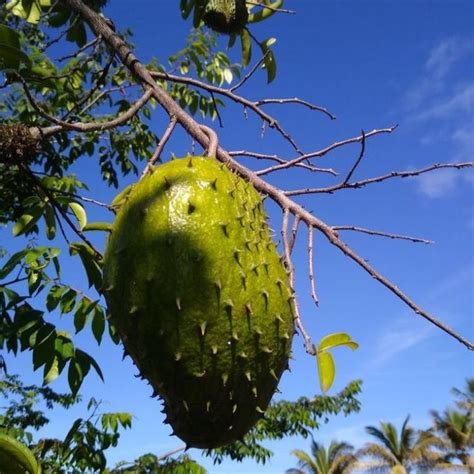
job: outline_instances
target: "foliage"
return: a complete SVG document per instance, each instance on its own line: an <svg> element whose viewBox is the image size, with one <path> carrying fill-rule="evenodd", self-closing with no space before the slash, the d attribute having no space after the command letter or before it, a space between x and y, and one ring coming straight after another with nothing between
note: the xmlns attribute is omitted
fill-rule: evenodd
<svg viewBox="0 0 474 474"><path fill-rule="evenodd" d="M353 446L344 442L332 441L327 449L322 445L313 440L311 444L311 455L301 450L293 450L292 453L298 458L298 464L301 469L291 469L286 471L287 474L343 474L349 471L351 466L356 463L356 458L353 453Z"/></svg>
<svg viewBox="0 0 474 474"><path fill-rule="evenodd" d="M352 446L345 442L332 441L327 449L320 443L312 439L311 446L311 454L299 449L292 451L298 460L299 468L287 469L286 474L339 474L355 472L403 474L413 472L413 468L418 472L474 472L474 461L470 453L473 447L472 428L474 420L472 412L474 397L474 382L471 378L466 380L466 390L461 390L453 387L452 392L456 399L455 404L460 409L459 413L448 407L441 416L437 411L431 411L433 418L433 427L423 430L416 430L408 424L410 417L406 418L399 433L393 423L381 422L379 427L367 426L365 431L376 439L376 443L368 443L354 453ZM453 461L458 460L460 464Z"/></svg>
<svg viewBox="0 0 474 474"><path fill-rule="evenodd" d="M121 428L130 428L132 419L129 413L98 413L101 403L91 398L87 406L90 413L88 417L76 419L63 439L43 439L35 440L34 432L47 425L49 419L39 405L44 403L47 410L52 410L55 405L67 409L79 401L81 397L68 394L59 394L50 388L23 384L18 376L6 375L0 382L0 396L8 403L0 417L0 432L7 433L29 446L46 472L87 472L106 469L106 450L118 444ZM251 458L261 463L265 463L273 453L261 443L266 440L275 440L297 435L307 437L332 415L340 413L347 415L359 410L360 404L357 398L361 388L361 383L355 380L336 396L318 396L311 399L303 397L294 402L284 401L274 402L267 411L265 416L243 440L220 449L207 451L206 455L212 458L214 463L221 463L225 457L240 461L246 458ZM200 474L206 472L187 455L182 455L172 458L168 456L157 457L152 452L141 456L133 462L121 462L110 472L117 473L193 473Z"/></svg>
<svg viewBox="0 0 474 474"><path fill-rule="evenodd" d="M393 473L401 474L410 472L414 467L418 471L429 472L438 467L442 464L439 454L432 449L437 443L430 434L426 432L417 433L409 424L409 415L403 423L399 434L397 429L392 423L386 422L380 422L380 428L373 426L366 426L366 432L377 440L373 443L368 443L358 451L357 456L361 458L368 457L373 460L366 463L365 465L369 472L376 472L382 469L388 469Z"/></svg>
<svg viewBox="0 0 474 474"><path fill-rule="evenodd" d="M457 408L447 408L443 413L433 410L431 413L433 421L433 428L429 431L436 441L445 462L449 466L452 460L459 460L463 466L465 466L470 473L474 472L474 457L472 453L474 446L474 378L466 379L465 391L454 388L452 392L457 399L455 403Z"/></svg>
<svg viewBox="0 0 474 474"><path fill-rule="evenodd" d="M21 441L30 448L45 473L93 472L102 471L106 468L105 450L117 445L120 435L120 429L131 428L132 416L127 413L98 413L101 404L92 398L87 405L90 415L86 418L79 418L74 421L64 439L40 439L35 441L34 432L47 425L50 421L43 410L38 407L44 404L46 410L52 410L54 406L67 409L80 401L80 397L69 394L60 394L48 387L42 387L35 385L24 385L18 376L5 374L4 378L0 381L0 394L4 402L9 402L0 416L0 432Z"/></svg>

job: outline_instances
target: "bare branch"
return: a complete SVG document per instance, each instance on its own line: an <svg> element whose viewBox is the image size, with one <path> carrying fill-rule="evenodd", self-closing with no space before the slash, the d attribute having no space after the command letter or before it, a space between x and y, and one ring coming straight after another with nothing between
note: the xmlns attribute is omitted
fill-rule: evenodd
<svg viewBox="0 0 474 474"><path fill-rule="evenodd" d="M148 90L125 112L119 115L115 118L107 122L99 122L83 123L79 122L71 123L60 120L48 114L40 107L32 96L23 79L21 79L23 83L23 87L29 101L36 112L44 118L57 125L57 127L47 127L41 128L39 133L44 137L58 132L64 130L69 130L81 132L104 131L122 125L132 118L146 103L152 95L152 91Z"/></svg>
<svg viewBox="0 0 474 474"><path fill-rule="evenodd" d="M312 110L321 112L327 115L331 120L335 120L336 116L327 109L323 107L313 104L305 100L295 97L293 98L279 99L264 99L256 101L255 104L258 106L269 104L298 104L308 108Z"/></svg>
<svg viewBox="0 0 474 474"><path fill-rule="evenodd" d="M299 216L295 216L290 236L289 245L290 254L292 253L296 240L297 233L300 220Z"/></svg>
<svg viewBox="0 0 474 474"><path fill-rule="evenodd" d="M288 273L290 286L292 294L293 310L293 317L296 327L300 332L303 338L305 349L308 354L315 355L315 351L310 338L303 324L300 313L298 302L295 296L294 286L295 274L294 267L291 258L291 252L290 243L288 239L288 231L290 211L288 208L284 208L283 215L282 232L281 230L284 253L284 260Z"/></svg>
<svg viewBox="0 0 474 474"><path fill-rule="evenodd" d="M405 235L389 233L386 232L373 230L355 226L332 226L333 231L353 231L367 234L375 236L379 236L386 237L392 239L397 239L406 240L417 243L431 244L435 241L414 237Z"/></svg>
<svg viewBox="0 0 474 474"><path fill-rule="evenodd" d="M363 130L362 131L361 148L360 153L357 159L354 163L351 169L343 182L348 183L353 174L360 163L364 155L365 149L365 134Z"/></svg>
<svg viewBox="0 0 474 474"><path fill-rule="evenodd" d="M105 66L102 70L98 78L93 87L91 87L89 91L85 94L83 98L79 99L74 105L62 118L62 120L66 120L67 117L73 114L74 111L80 109L94 94L105 81L106 78L114 60L114 54L111 54L109 60Z"/></svg>
<svg viewBox="0 0 474 474"><path fill-rule="evenodd" d="M150 71L149 73L153 78L191 85L202 89L211 92L224 96L250 109L260 117L268 124L270 128L275 128L292 146L298 153L302 154L298 146L288 132L282 128L278 121L273 117L261 109L257 103L241 96L234 94L232 89L226 89L203 82L193 78L179 76L166 73L167 72ZM313 110L319 110L324 111L324 108L313 105ZM306 102L300 101L301 104L306 105ZM289 99L290 101L294 101L294 99Z"/></svg>
<svg viewBox="0 0 474 474"><path fill-rule="evenodd" d="M242 79L234 86L229 89L231 93L235 91L239 88L243 86L263 63L266 57L269 53L268 51L267 51Z"/></svg>
<svg viewBox="0 0 474 474"><path fill-rule="evenodd" d="M361 134L360 136L355 137L336 142L320 150L305 154L286 162L286 163L274 166L261 170L256 173L259 177L270 173L291 167L300 162L314 158L318 158L323 156L335 149L352 143L361 142L363 138ZM391 133L397 128L397 125L391 127L380 129L375 129L365 134L364 139L380 134Z"/></svg>
<svg viewBox="0 0 474 474"><path fill-rule="evenodd" d="M346 183L342 182L336 185L322 188L308 188L286 191L283 193L287 196L292 196L306 194L331 193L343 189L358 189L370 184L379 183L394 178L402 178L418 176L422 174L441 169L455 169L470 168L474 167L474 162L466 162L462 163L435 164L422 169L402 172L395 171L376 177L366 179L350 183Z"/></svg>
<svg viewBox="0 0 474 474"><path fill-rule="evenodd" d="M76 57L81 53L88 49L89 47L94 46L100 42L102 38L98 37L97 37L85 44L72 54L61 57L56 60L59 62L61 62L67 59L71 59Z"/></svg>
<svg viewBox="0 0 474 474"><path fill-rule="evenodd" d="M171 116L170 121L162 137L159 141L158 145L155 150L155 151L149 161L142 174L142 177L149 173L156 162L160 157L161 153L163 149L173 132L175 128L177 121L175 116Z"/></svg>
<svg viewBox="0 0 474 474"><path fill-rule="evenodd" d="M227 153L231 156L243 156L266 160L275 161L279 163L286 163L288 161L274 154L272 155L255 152L244 150L239 151L230 151ZM338 174L334 169L330 168L323 168L317 167L313 165L304 163L298 163L293 166L303 168L313 172L327 173L334 176L338 176Z"/></svg>
<svg viewBox="0 0 474 474"><path fill-rule="evenodd" d="M308 271L309 276L311 292L311 296L316 306L319 306L319 300L317 294L315 285L313 255L313 227L308 225L308 255L309 273Z"/></svg>

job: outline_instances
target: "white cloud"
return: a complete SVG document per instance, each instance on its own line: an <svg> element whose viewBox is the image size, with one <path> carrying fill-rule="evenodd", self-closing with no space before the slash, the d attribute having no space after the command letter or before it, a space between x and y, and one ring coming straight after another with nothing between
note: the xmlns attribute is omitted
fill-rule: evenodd
<svg viewBox="0 0 474 474"><path fill-rule="evenodd" d="M416 116L419 120L448 119L458 119L460 115L471 115L474 111L474 81L455 91L450 95L444 97L425 109L420 111Z"/></svg>
<svg viewBox="0 0 474 474"><path fill-rule="evenodd" d="M474 39L463 40L462 38L452 37L442 41L431 50L425 65L425 69L431 73L435 78L442 78L447 75L456 63L474 50Z"/></svg>
<svg viewBox="0 0 474 474"><path fill-rule="evenodd" d="M445 169L443 170L439 170L419 176L417 182L422 193L428 197L433 198L440 198L445 196L451 192L457 185L459 177L459 173L457 170L449 169Z"/></svg>
<svg viewBox="0 0 474 474"><path fill-rule="evenodd" d="M416 346L428 337L432 330L431 326L426 325L418 330L414 330L414 323L411 319L409 322L405 322L385 328L382 334L379 338L375 346L375 356L372 358L371 369L378 369L387 362L395 357L399 354L408 350L412 347Z"/></svg>
<svg viewBox="0 0 474 474"><path fill-rule="evenodd" d="M403 99L403 105L415 129L420 129L420 143L436 152L436 146L441 145L444 150L448 150L440 160L446 163L473 161L474 153L474 78L466 76L466 68L455 68L470 64L474 55L474 38L449 37L435 45L428 54L423 66L423 73L406 93ZM473 174L466 169L462 172L452 169L445 169L422 175L416 181L421 193L430 198L444 197L455 190L457 186L466 181L473 182Z"/></svg>
<svg viewBox="0 0 474 474"><path fill-rule="evenodd" d="M435 330L435 326L420 318L415 321L412 319L413 315L407 312L385 326L381 332L379 337L374 346L373 355L371 356L366 369L372 371L379 370L387 363L398 355L408 351L425 340L433 334ZM431 289L425 296L424 300L426 304L445 300L447 295L451 296L464 287L469 285L472 281L472 269L469 264L455 273L450 274L442 281ZM448 319L454 322L457 318L452 313L449 318L443 318L444 322L448 323Z"/></svg>

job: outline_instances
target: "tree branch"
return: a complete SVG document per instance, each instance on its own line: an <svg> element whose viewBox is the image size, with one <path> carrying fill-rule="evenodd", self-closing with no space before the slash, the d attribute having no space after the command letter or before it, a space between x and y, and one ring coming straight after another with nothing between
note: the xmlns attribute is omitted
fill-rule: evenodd
<svg viewBox="0 0 474 474"><path fill-rule="evenodd" d="M373 230L355 226L332 226L333 231L354 231L371 235L375 236L379 236L386 237L392 239L398 239L411 241L417 243L431 244L435 241L404 235L396 234Z"/></svg>
<svg viewBox="0 0 474 474"><path fill-rule="evenodd" d="M420 308L394 284L380 274L360 256L339 239L337 234L332 228L292 200L282 191L263 180L253 172L234 160L222 147L217 148L217 158L228 165L232 169L237 172L245 179L249 180L260 193L268 195L283 209L285 214L291 213L295 216L299 216L302 221L320 231L329 241L333 245L338 248L417 313L446 332L470 349L474 349L473 344ZM140 79L145 90L153 90L153 96L166 111L170 117L175 116L177 120L191 136L205 148L209 145L210 139L199 124L174 101L163 88L159 87L153 77L144 65L135 57L126 44L108 25L105 20L79 0L63 0L69 7L80 14L97 36L101 35L135 76ZM372 135L380 133L391 133L395 127L379 130L367 133L366 138ZM344 143L360 141L362 136L332 145L332 149ZM308 158L304 155L295 160L302 161ZM298 306L295 298L295 307L298 312ZM279 165L287 169L289 165ZM306 335L302 332L304 339Z"/></svg>
<svg viewBox="0 0 474 474"><path fill-rule="evenodd" d="M364 139L381 134L392 133L396 129L398 125L381 129L375 129L365 134L355 137L336 142L320 150L302 155L292 160L290 160L283 164L274 166L257 172L256 174L260 176L268 174L268 173L277 171L291 167L303 161L313 158L318 158L323 156L335 149L352 143L360 142Z"/></svg>
<svg viewBox="0 0 474 474"><path fill-rule="evenodd" d="M306 194L331 193L343 189L358 189L373 183L378 183L395 178L402 178L418 176L422 174L436 170L453 168L455 169L470 168L474 167L474 162L466 162L462 163L435 164L422 169L402 172L395 171L376 177L366 179L350 183L342 182L336 185L322 188L307 188L295 190L285 191L285 195L292 196Z"/></svg>

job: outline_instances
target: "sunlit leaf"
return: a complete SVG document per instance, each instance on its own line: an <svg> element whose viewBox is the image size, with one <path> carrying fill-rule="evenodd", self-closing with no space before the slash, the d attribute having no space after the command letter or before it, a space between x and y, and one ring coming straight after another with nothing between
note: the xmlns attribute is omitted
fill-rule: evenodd
<svg viewBox="0 0 474 474"><path fill-rule="evenodd" d="M87 217L86 212L82 205L76 202L71 202L70 201L69 206L78 221L80 230L82 230L87 223Z"/></svg>
<svg viewBox="0 0 474 474"><path fill-rule="evenodd" d="M335 377L335 367L334 360L332 356L329 352L318 352L317 357L316 355L321 391L325 392L330 389L334 381Z"/></svg>
<svg viewBox="0 0 474 474"><path fill-rule="evenodd" d="M324 337L319 343L318 350L322 351L324 350L328 350L341 345L346 346L354 350L358 348L358 344L352 340L351 336L346 333L341 332L337 333L334 333Z"/></svg>
<svg viewBox="0 0 474 474"><path fill-rule="evenodd" d="M249 64L251 59L251 39L250 35L247 30L244 29L240 34L241 43L242 59L242 66L246 68Z"/></svg>

